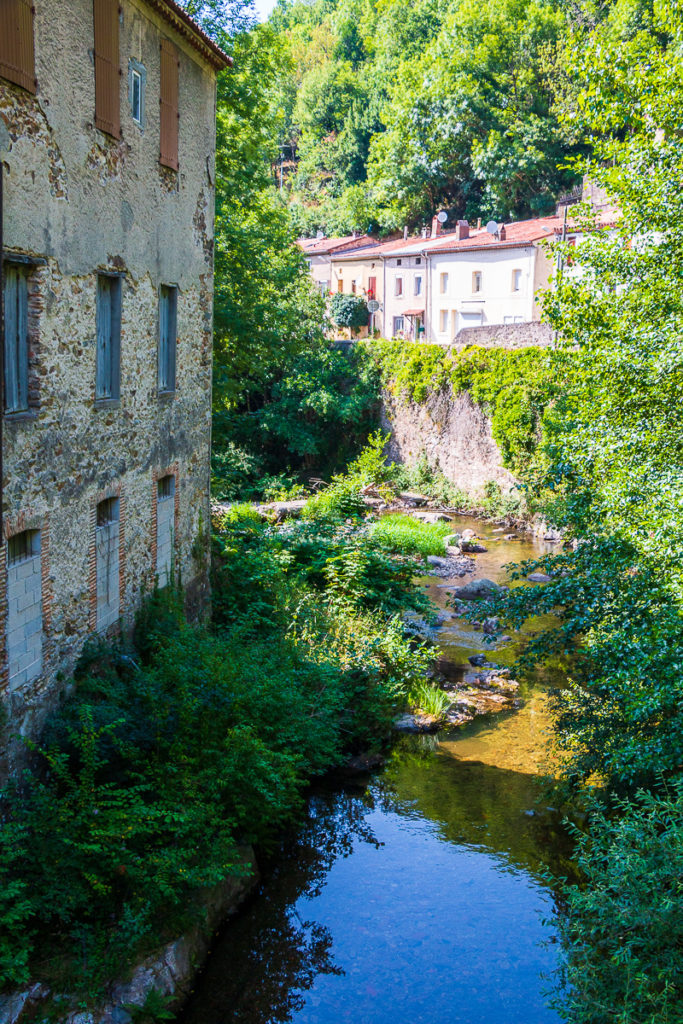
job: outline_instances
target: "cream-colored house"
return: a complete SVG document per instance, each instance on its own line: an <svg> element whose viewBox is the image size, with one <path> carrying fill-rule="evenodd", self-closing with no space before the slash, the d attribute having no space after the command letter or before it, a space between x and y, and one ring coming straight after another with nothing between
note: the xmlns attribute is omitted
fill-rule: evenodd
<svg viewBox="0 0 683 1024"><path fill-rule="evenodd" d="M327 295L338 290L332 268L332 263L335 255L361 247L366 248L377 244L376 240L367 235L361 236L354 234L348 236L329 238L324 237L308 239L299 239L297 243L304 253L311 277L322 294Z"/></svg>

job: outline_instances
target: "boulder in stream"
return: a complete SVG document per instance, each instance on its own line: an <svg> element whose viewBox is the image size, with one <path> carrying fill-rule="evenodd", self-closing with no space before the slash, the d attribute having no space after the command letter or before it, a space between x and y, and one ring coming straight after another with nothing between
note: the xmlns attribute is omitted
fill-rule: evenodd
<svg viewBox="0 0 683 1024"><path fill-rule="evenodd" d="M454 595L457 600L475 600L489 598L508 588L502 586L487 578L473 580L462 586L455 589Z"/></svg>
<svg viewBox="0 0 683 1024"><path fill-rule="evenodd" d="M537 583L547 583L551 581L552 577L546 573L540 572L533 572L526 577L530 582Z"/></svg>

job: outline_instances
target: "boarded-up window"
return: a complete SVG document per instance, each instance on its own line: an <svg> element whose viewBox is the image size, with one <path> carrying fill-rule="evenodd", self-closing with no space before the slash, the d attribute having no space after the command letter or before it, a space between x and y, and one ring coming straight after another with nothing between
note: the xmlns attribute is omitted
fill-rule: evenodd
<svg viewBox="0 0 683 1024"><path fill-rule="evenodd" d="M33 18L34 13L33 0L0 0L0 76L21 86L32 93L36 93L34 51Z"/></svg>
<svg viewBox="0 0 683 1024"><path fill-rule="evenodd" d="M121 326L121 278L98 274L97 297L97 307L96 396L98 400L118 399L120 395L120 348Z"/></svg>
<svg viewBox="0 0 683 1024"><path fill-rule="evenodd" d="M94 24L95 98L95 123L98 128L116 138L120 138L120 79L119 56L119 0L93 0Z"/></svg>
<svg viewBox="0 0 683 1024"><path fill-rule="evenodd" d="M19 689L39 676L42 670L42 635L43 631L42 608L42 581L40 545L40 531L30 530L11 537L7 543L7 575L6 584L7 600L6 639L10 691Z"/></svg>
<svg viewBox="0 0 683 1024"><path fill-rule="evenodd" d="M20 412L28 409L28 381L29 361L28 338L28 268L10 265L5 267L4 294L5 313L4 334L5 409L9 412Z"/></svg>
<svg viewBox="0 0 683 1024"><path fill-rule="evenodd" d="M179 62L176 48L170 41L163 39L161 43L160 107L160 164L178 171L179 71Z"/></svg>
<svg viewBox="0 0 683 1024"><path fill-rule="evenodd" d="M175 496L176 480L172 474L159 479L157 486L157 556L156 573L159 589L164 587L172 581L175 523Z"/></svg>
<svg viewBox="0 0 683 1024"><path fill-rule="evenodd" d="M118 498L108 498L97 505L97 519L95 544L96 550L97 619L96 628L101 631L116 623L119 617L119 534L120 504Z"/></svg>
<svg viewBox="0 0 683 1024"><path fill-rule="evenodd" d="M175 391L176 383L177 307L177 287L162 285L160 289L159 306L159 347L158 370L158 388L160 392L170 392Z"/></svg>

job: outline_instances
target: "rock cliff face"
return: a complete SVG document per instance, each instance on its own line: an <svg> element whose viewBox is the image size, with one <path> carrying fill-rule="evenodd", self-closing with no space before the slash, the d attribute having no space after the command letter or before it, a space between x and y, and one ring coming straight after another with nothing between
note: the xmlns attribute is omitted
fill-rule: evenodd
<svg viewBox="0 0 683 1024"><path fill-rule="evenodd" d="M516 484L515 477L503 466L501 452L493 437L489 420L466 392L454 396L450 387L429 396L424 403L405 402L385 393L383 412L383 427L391 433L388 454L393 461L412 466L425 456L430 468L441 472L448 480L473 496L480 495L488 482L496 482L505 493Z"/></svg>

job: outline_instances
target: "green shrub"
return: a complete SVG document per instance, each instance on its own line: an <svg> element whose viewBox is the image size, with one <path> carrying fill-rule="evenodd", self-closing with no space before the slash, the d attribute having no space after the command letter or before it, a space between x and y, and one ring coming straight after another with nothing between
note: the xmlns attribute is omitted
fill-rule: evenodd
<svg viewBox="0 0 683 1024"><path fill-rule="evenodd" d="M420 711L440 720L452 702L447 693L435 685L421 679L410 689L408 699L410 704L416 711Z"/></svg>
<svg viewBox="0 0 683 1024"><path fill-rule="evenodd" d="M330 311L333 322L341 327L347 327L354 330L368 325L369 314L366 301L360 296L352 294L335 293L330 300Z"/></svg>

